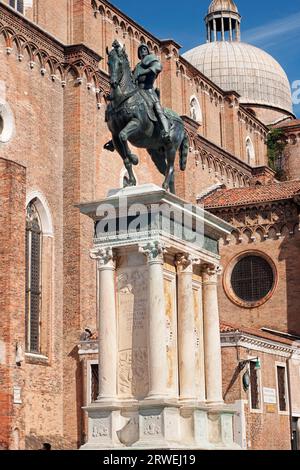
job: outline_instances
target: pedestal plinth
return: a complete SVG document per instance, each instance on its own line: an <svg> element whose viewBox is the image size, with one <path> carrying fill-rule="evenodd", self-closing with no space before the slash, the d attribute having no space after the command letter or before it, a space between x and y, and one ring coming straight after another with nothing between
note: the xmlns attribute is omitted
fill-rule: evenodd
<svg viewBox="0 0 300 470"><path fill-rule="evenodd" d="M91 217L95 223L95 237L91 257L96 260L98 269L99 367L99 395L97 401L87 408L89 426L87 443L81 449L120 449L124 448L173 449L227 449L236 447L233 441L233 410L223 404L221 384L221 358L216 280L219 269L218 238L231 232L231 226L197 207L185 204L181 199L153 185L145 185L112 192L105 200L80 206L81 212Z"/></svg>

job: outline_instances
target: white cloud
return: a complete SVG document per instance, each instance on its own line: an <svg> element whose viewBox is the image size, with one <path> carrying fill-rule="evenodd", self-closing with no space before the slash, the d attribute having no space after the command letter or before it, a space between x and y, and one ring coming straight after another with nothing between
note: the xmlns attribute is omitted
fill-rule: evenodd
<svg viewBox="0 0 300 470"><path fill-rule="evenodd" d="M272 44L276 43L276 39L283 41L284 39L284 34L288 34L287 35L286 39L291 39L291 33L300 33L300 12L297 12L281 19L268 23L263 26L258 27L250 29L244 32L243 37L244 40L251 43L265 43L272 42Z"/></svg>

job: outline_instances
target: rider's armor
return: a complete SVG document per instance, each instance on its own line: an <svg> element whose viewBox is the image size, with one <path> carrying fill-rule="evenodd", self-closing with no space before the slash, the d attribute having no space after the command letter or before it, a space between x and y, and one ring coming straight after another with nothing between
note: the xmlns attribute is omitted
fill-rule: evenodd
<svg viewBox="0 0 300 470"><path fill-rule="evenodd" d="M150 54L149 48L143 44L139 48L139 58L142 59L137 65L134 71L134 78L141 91L144 91L143 95L148 105L153 108L161 126L163 131L163 136L168 140L170 131L169 127L169 123L165 115L160 102L158 94L154 88L154 83L156 79L162 70L162 66L158 58L154 54ZM143 58L140 55L140 49L146 47L148 51L148 55Z"/></svg>

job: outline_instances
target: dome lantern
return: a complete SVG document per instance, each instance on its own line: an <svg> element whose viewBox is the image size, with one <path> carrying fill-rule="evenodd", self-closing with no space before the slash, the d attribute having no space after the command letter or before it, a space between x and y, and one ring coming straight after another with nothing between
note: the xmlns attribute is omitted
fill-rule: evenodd
<svg viewBox="0 0 300 470"><path fill-rule="evenodd" d="M233 0L213 0L209 6L208 13L205 19L207 31L207 42L228 41L240 41L240 28L241 18L238 9Z"/></svg>

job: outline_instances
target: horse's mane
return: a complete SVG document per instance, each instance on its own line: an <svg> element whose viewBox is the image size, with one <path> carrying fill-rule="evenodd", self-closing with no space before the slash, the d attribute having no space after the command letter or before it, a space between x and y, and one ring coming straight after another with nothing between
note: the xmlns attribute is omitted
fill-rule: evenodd
<svg viewBox="0 0 300 470"><path fill-rule="evenodd" d="M114 47L114 49L118 55L124 59L124 61L128 67L130 71L131 78L133 78L133 77L129 60L127 53L124 47L121 48L121 44L119 48Z"/></svg>

